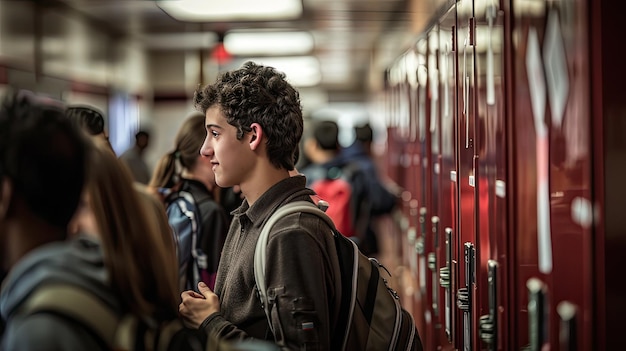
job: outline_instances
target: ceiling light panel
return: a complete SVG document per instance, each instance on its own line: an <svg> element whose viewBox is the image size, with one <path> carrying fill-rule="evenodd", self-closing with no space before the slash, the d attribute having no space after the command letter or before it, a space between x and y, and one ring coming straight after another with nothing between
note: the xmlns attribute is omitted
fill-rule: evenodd
<svg viewBox="0 0 626 351"><path fill-rule="evenodd" d="M258 64L272 67L279 71L285 73L287 81L297 87L308 87L318 85L321 81L321 74L319 61L314 56L294 56L290 57L271 57L249 58L241 59L240 63L242 64L247 61L252 61Z"/></svg>
<svg viewBox="0 0 626 351"><path fill-rule="evenodd" d="M275 56L288 55L302 55L310 53L313 49L314 45L314 41L312 35L308 32L299 31L295 32L258 31L253 32L232 31L225 34L224 43L226 49L230 54L242 56L261 55L271 55Z"/></svg>
<svg viewBox="0 0 626 351"><path fill-rule="evenodd" d="M301 0L230 0L226 1L220 0L161 0L156 2L160 8L174 18L181 21L200 22L231 20L269 20L296 19L300 17L302 13L302 4Z"/></svg>

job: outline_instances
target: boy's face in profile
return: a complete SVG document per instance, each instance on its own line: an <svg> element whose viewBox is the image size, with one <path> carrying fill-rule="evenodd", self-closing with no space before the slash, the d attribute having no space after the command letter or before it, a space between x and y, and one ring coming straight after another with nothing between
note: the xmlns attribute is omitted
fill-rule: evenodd
<svg viewBox="0 0 626 351"><path fill-rule="evenodd" d="M230 187L244 183L250 175L254 164L254 152L249 145L251 133L246 133L242 139L238 140L236 136L237 132L237 128L227 123L225 118L219 107L215 106L208 109L205 116L205 123L207 131L207 135L201 149L201 155L209 158L211 163L217 185L221 187Z"/></svg>

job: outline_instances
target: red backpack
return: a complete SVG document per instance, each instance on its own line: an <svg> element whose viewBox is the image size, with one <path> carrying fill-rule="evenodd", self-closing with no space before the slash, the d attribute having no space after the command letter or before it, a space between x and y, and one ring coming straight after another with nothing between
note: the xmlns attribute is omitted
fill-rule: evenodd
<svg viewBox="0 0 626 351"><path fill-rule="evenodd" d="M316 181L311 185L311 189L316 192L318 196L329 204L326 214L332 219L338 231L347 237L351 237L355 235L354 220L352 216L353 211L351 206L352 188L349 182L342 177L334 179L327 178Z"/></svg>
<svg viewBox="0 0 626 351"><path fill-rule="evenodd" d="M350 162L341 166L333 167L326 171L326 176L312 183L310 187L321 199L328 203L329 207L324 212L332 219L336 227L343 235L352 239L359 243L364 237L369 220L370 206L370 202L368 196L367 184L364 172L356 162Z"/></svg>

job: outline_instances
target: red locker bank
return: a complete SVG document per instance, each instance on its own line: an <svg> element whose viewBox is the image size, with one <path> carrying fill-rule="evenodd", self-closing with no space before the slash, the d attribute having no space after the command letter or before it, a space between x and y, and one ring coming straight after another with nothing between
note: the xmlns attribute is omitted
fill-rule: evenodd
<svg viewBox="0 0 626 351"><path fill-rule="evenodd" d="M404 188L401 211L395 218L397 261L410 276L404 280L403 300L413 314L427 350L623 350L622 316L626 316L626 291L621 273L626 267L626 178L626 68L620 52L626 19L625 4L602 1L459 0L441 2L440 10L426 31L415 36L414 44L386 70L384 104L387 117L387 175Z"/></svg>

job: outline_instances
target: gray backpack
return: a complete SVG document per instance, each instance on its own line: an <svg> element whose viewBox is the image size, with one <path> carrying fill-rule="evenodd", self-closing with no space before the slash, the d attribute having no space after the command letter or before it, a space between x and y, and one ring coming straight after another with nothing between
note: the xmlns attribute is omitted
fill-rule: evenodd
<svg viewBox="0 0 626 351"><path fill-rule="evenodd" d="M84 328L108 349L118 351L279 351L277 346L262 340L222 340L215 334L206 335L203 330L186 328L178 318L157 325L145 321L137 316L130 313L119 315L106 303L93 293L81 287L62 283L50 284L39 286L28 299L20 311L23 315L46 314L51 314L72 322L76 324L77 328Z"/></svg>
<svg viewBox="0 0 626 351"><path fill-rule="evenodd" d="M340 264L342 288L340 319L336 331L331 344L343 350L410 350L419 351L424 350L412 316L401 306L398 294L389 287L387 280L384 276L391 277L386 268L375 259L364 256L353 241L347 238L337 231L331 219L313 203L305 201L296 201L282 206L271 215L264 226L256 245L254 260L254 270L258 293L272 331L273 329L269 315L270 308L265 278L266 264L266 250L270 232L274 224L287 215L299 212L311 213L323 219L329 225L329 235L333 235ZM320 205L325 205L320 200Z"/></svg>
<svg viewBox="0 0 626 351"><path fill-rule="evenodd" d="M175 319L156 325L152 322L148 322L130 312L120 316L111 307L92 292L81 287L64 283L51 283L38 287L29 297L20 311L23 315L48 314L55 315L81 326L87 330L101 343L111 350L128 351L143 351L147 350L158 351L205 351L206 337L198 330L185 328L179 319Z"/></svg>

